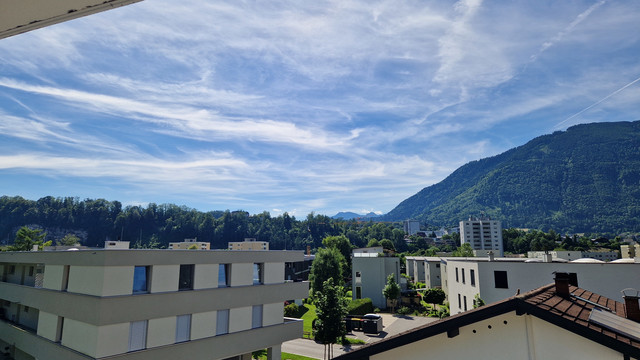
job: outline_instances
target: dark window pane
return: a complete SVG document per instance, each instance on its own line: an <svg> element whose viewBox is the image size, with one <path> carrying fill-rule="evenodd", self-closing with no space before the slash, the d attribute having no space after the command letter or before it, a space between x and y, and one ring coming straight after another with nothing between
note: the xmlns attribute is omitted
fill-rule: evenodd
<svg viewBox="0 0 640 360"><path fill-rule="evenodd" d="M144 293L149 291L148 283L148 273L149 267L145 266L135 266L134 270L133 293Z"/></svg>
<svg viewBox="0 0 640 360"><path fill-rule="evenodd" d="M194 265L180 265L179 282L179 290L192 290L193 288L194 269Z"/></svg>
<svg viewBox="0 0 640 360"><path fill-rule="evenodd" d="M508 287L507 272L505 271L494 271L495 288L502 288L507 289Z"/></svg>

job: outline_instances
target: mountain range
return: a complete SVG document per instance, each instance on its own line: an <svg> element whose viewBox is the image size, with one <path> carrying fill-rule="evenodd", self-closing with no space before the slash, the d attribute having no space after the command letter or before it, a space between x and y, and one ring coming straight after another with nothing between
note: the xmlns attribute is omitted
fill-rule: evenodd
<svg viewBox="0 0 640 360"><path fill-rule="evenodd" d="M415 219L430 225L445 226L455 225L471 215L485 214L503 222L503 227L530 228L568 232L607 232L640 231L640 121L584 124L573 126L564 131L538 137L525 144L498 155L471 162L459 168L441 182L424 188L414 195L403 201L387 214L383 215L379 220L392 221Z"/></svg>

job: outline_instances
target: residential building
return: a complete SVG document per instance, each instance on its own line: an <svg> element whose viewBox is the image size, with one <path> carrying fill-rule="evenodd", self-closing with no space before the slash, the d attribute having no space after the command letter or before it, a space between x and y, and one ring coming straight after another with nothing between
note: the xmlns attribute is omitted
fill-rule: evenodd
<svg viewBox="0 0 640 360"><path fill-rule="evenodd" d="M626 245L621 245L621 258L635 258L640 257L640 244L634 243Z"/></svg>
<svg viewBox="0 0 640 360"><path fill-rule="evenodd" d="M128 241L105 241L104 248L107 249L129 249L130 247L130 242Z"/></svg>
<svg viewBox="0 0 640 360"><path fill-rule="evenodd" d="M168 248L172 250L210 250L210 242L198 242L196 237L190 239L186 239L182 242L170 242Z"/></svg>
<svg viewBox="0 0 640 360"><path fill-rule="evenodd" d="M267 349L271 359L280 359L281 342L300 337L302 330L301 321L282 317L284 300L308 297L308 282L284 282L284 263L302 260L303 253L288 251L250 252L141 250L82 250L78 251L26 252L0 252L0 316L0 349L7 349L13 359L129 359L134 360L155 359L249 359L252 351Z"/></svg>
<svg viewBox="0 0 640 360"><path fill-rule="evenodd" d="M461 244L469 243L474 251L485 251L485 253L479 253L475 256L486 256L486 252L492 251L499 256L503 256L504 250L503 252L502 229L501 222L497 220L493 220L488 217L483 216L479 217L469 217L468 220L460 222L460 236Z"/></svg>
<svg viewBox="0 0 640 360"><path fill-rule="evenodd" d="M570 274L573 285L591 289L604 296L612 298L617 297L622 289L629 288L640 288L640 263L603 262L593 259L580 259L569 262L565 260L544 262L538 259L482 258L442 258L442 279L446 279L443 286L449 302L451 314L455 314L473 309L476 294L486 303L490 303L502 300L511 296L518 292L525 292L539 287L545 284L550 275L555 272L565 272Z"/></svg>
<svg viewBox="0 0 640 360"><path fill-rule="evenodd" d="M362 347L335 358L340 360L363 359L401 359L405 360L440 359L486 359L497 360L526 359L533 360L564 359L569 360L640 359L640 326L638 317L640 313L637 294L625 297L622 303L593 292L569 284L568 274L557 273L555 283L518 295L513 295L504 300L443 319Z"/></svg>
<svg viewBox="0 0 640 360"><path fill-rule="evenodd" d="M400 265L399 258L394 256L381 256L376 252L361 252L355 249L352 255L352 295L353 299L369 298L372 300L373 306L381 309L387 307L387 302L382 292L386 284L388 275L393 274L397 283L401 285L400 276Z"/></svg>
<svg viewBox="0 0 640 360"><path fill-rule="evenodd" d="M419 230L420 232L420 225L419 221L415 220L406 220L403 222L403 226L404 232L411 236L411 235L415 235Z"/></svg>
<svg viewBox="0 0 640 360"><path fill-rule="evenodd" d="M265 251L269 250L269 242L262 241L258 241L254 238L245 238L243 242L228 242L228 250L240 250L261 251Z"/></svg>
<svg viewBox="0 0 640 360"><path fill-rule="evenodd" d="M570 251L558 250L556 251L550 251L547 253L552 255L552 259L562 259L570 261L579 259L584 258L588 258L600 260L605 261L613 261L618 259L619 252L615 251ZM528 258L542 258L546 253L543 251L530 251L526 254Z"/></svg>

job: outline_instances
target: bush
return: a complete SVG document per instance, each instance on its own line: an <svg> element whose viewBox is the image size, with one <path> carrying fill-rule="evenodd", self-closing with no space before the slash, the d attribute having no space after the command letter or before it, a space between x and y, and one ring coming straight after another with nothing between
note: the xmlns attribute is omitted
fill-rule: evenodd
<svg viewBox="0 0 640 360"><path fill-rule="evenodd" d="M397 312L400 315L408 315L412 313L412 311L409 307L403 306L399 308Z"/></svg>
<svg viewBox="0 0 640 360"><path fill-rule="evenodd" d="M347 314L352 315L364 315L368 313L372 313L374 309L373 310L372 300L369 298L365 298L363 299L359 299L351 300L347 307Z"/></svg>
<svg viewBox="0 0 640 360"><path fill-rule="evenodd" d="M297 305L294 303L287 305L284 308L284 316L287 317L296 317L298 316L299 310L298 305Z"/></svg>

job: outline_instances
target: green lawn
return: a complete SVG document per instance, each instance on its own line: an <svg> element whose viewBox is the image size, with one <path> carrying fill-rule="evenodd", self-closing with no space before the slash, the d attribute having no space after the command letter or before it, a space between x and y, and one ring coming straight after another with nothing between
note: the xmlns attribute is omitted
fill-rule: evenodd
<svg viewBox="0 0 640 360"><path fill-rule="evenodd" d="M312 333L312 324L313 320L317 318L315 309L316 309L315 305L309 304L304 304L300 309L299 318L303 319L303 331L307 332Z"/></svg>

